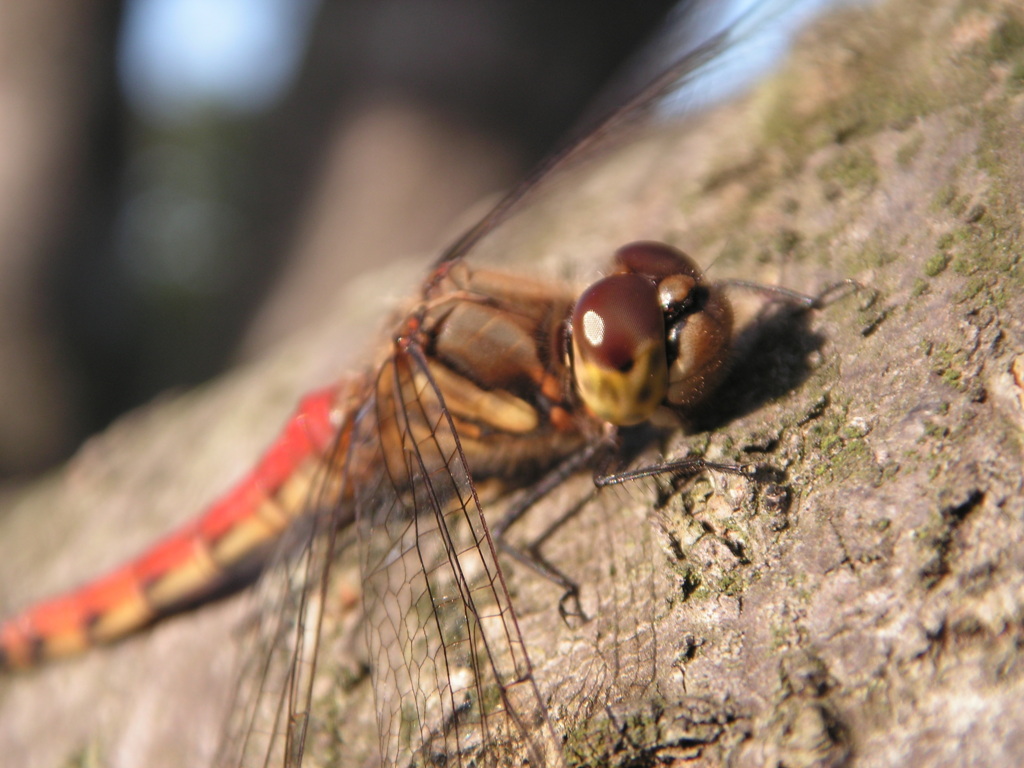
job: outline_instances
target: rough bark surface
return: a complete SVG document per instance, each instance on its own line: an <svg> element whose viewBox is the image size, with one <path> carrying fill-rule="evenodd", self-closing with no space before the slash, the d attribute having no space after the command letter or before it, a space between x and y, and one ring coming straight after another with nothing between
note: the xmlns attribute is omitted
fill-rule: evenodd
<svg viewBox="0 0 1024 768"><path fill-rule="evenodd" d="M593 276L613 248L627 240L657 238L682 246L719 277L739 277L811 292L849 276L869 287L807 316L749 308L732 374L698 423L654 450L673 456L697 449L713 459L762 463L779 474L769 483L715 475L673 491L639 486L590 498L589 479L577 477L539 507L514 535L528 540L582 500L588 501L544 542L542 553L579 581L588 622L568 624L557 617L558 588L519 568L508 569L524 636L571 761L586 764L939 766L1024 764L1024 742L1015 709L1024 696L1024 502L1021 490L1024 420L1024 267L1021 263L1021 214L1024 202L1024 18L1013 3L905 2L833 15L808 34L785 72L752 94L685 127L648 134L554 189L485 246L479 257L530 265L563 278ZM406 267L342 292L338 317L267 361L196 393L151 406L98 438L59 476L8 501L15 511L2 521L0 578L10 608L114 564L201 505L258 454L301 391L352 367L385 302L365 288L415 283L420 269ZM200 765L209 760L220 736L248 602L243 596L178 617L115 647L1 682L0 743L18 765ZM356 670L358 617L351 609L330 615L325 655L343 661L326 672L345 684L315 691L319 717L311 742L311 763L327 764L365 749L373 692Z"/></svg>

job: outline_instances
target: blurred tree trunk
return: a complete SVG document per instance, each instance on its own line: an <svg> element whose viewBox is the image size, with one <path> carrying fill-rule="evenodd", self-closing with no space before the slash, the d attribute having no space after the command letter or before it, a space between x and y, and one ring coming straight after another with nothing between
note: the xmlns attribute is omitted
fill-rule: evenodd
<svg viewBox="0 0 1024 768"><path fill-rule="evenodd" d="M814 28L785 72L743 99L676 129L654 131L550 191L478 254L566 274L592 275L623 240L661 238L687 249L717 277L737 276L814 292L839 278L854 277L867 287L803 318L741 306L743 326L734 372L691 436L661 446L675 456L696 445L713 459L763 462L786 474L772 485L711 476L657 501L640 488L599 496L543 544L546 556L580 581L591 622L573 628L557 618L558 590L521 569L509 568L525 640L571 757L585 764L1015 766L1024 762L1016 712L1024 694L1024 493L1024 301L1020 211L1024 209L1024 18L1014 2L971 5L908 0L834 14ZM138 412L87 447L61 478L21 496L1 534L0 582L18 604L112 564L206 500L253 459L300 391L357 364L356 351L382 314L367 292L388 296L416 271L405 266L343 289L336 316L268 359L195 394ZM232 630L245 600L234 600L170 620L144 635L69 663L5 681L0 706L0 743L19 765L54 766L88 759L110 766L204 764L221 734L218 716L231 684ZM369 711L372 694L364 681L317 691L316 749L341 733L346 754L364 738L332 714ZM561 488L515 535L528 536L585 496L590 482L583 476ZM330 650L352 648L342 637L324 642ZM356 632L342 613L330 622Z"/></svg>
<svg viewBox="0 0 1024 768"><path fill-rule="evenodd" d="M77 382L63 355L48 283L52 259L78 224L78 192L89 170L92 135L116 85L113 75L114 42L119 3L86 4L61 0L28 3L0 2L0 136L4 142L0 157L0 403L0 472L26 472L66 451L79 419Z"/></svg>

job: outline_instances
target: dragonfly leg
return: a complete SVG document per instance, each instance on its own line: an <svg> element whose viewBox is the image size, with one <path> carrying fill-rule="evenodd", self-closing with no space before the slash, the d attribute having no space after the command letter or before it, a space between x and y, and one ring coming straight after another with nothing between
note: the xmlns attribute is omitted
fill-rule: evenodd
<svg viewBox="0 0 1024 768"><path fill-rule="evenodd" d="M757 481L766 469L758 464L732 464L711 462L699 457L687 457L676 460L602 476L596 476L593 481L598 488L615 485L650 477L667 474L679 478L689 478L705 472L719 472L744 476Z"/></svg>
<svg viewBox="0 0 1024 768"><path fill-rule="evenodd" d="M592 442L570 456L533 486L528 493L517 500L491 529L492 534L501 551L565 590L559 601L559 612L565 621L574 616L581 621L588 620L579 602L579 586L574 580L545 558L540 551L541 546L566 522L577 514L594 497L594 492L589 493L552 523L540 536L524 549L517 547L507 540L505 535L508 529L542 499L567 479L593 463L596 456L613 448L608 441L600 440Z"/></svg>
<svg viewBox="0 0 1024 768"><path fill-rule="evenodd" d="M529 492L516 501L499 521L491 527L492 535L500 539L511 525L517 521L542 499L572 476L591 464L597 455L612 448L611 444L606 441L594 441L572 454L530 488Z"/></svg>
<svg viewBox="0 0 1024 768"><path fill-rule="evenodd" d="M576 516L581 509L594 498L596 491L591 491L557 519L535 540L526 547L521 549L502 537L496 538L499 548L506 554L564 590L558 602L559 613L565 622L574 619L582 623L589 620L579 601L579 584L567 574L552 563L542 554L541 547L564 523Z"/></svg>
<svg viewBox="0 0 1024 768"><path fill-rule="evenodd" d="M806 294L779 286L763 284L740 279L724 279L718 282L718 286L737 288L762 294L776 300L786 301L798 306L803 309L820 309L850 294L865 290L865 286L854 280L849 278L827 286L816 295ZM871 301L875 300L873 294Z"/></svg>

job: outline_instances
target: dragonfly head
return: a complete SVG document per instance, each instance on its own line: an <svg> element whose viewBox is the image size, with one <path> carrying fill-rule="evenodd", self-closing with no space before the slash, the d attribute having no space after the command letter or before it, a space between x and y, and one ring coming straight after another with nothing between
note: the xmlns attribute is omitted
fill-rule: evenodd
<svg viewBox="0 0 1024 768"><path fill-rule="evenodd" d="M663 404L680 408L690 407L704 397L717 382L729 350L733 315L726 299L719 291L705 283L698 267L687 255L663 243L635 242L616 251L614 272L591 285L578 299L571 316L571 366L576 388L585 405L599 418L622 427L646 421Z"/></svg>

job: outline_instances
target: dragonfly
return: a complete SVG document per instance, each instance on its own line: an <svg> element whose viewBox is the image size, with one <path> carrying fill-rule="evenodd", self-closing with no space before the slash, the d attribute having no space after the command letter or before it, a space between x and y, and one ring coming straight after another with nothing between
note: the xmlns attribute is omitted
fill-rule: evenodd
<svg viewBox="0 0 1024 768"><path fill-rule="evenodd" d="M666 411L683 418L711 398L727 367L734 329L727 284L709 281L691 257L664 242L640 241L617 248L606 274L580 293L570 286L478 265L470 258L479 241L521 204L519 189L440 257L409 308L394 325L374 367L305 396L277 439L248 474L204 513L129 564L67 595L40 603L0 625L0 663L21 668L115 640L206 596L259 554L272 550L288 531L300 527L302 586L293 617L273 632L270 644L281 661L269 660L250 700L239 703L241 764L265 761L297 766L303 762L330 569L352 531L358 543L367 655L375 689L380 762L387 765L564 764L563 739L548 711L548 696L540 689L502 562L502 551L559 584L570 607L577 587L571 578L507 545L501 534L551 488L585 467L620 434ZM632 104L593 135L591 143L637 116L722 44L718 39L672 67ZM491 523L484 513L484 486L492 484L500 498L520 488L530 491L499 520ZM707 469L743 474L743 467L687 458L659 470L690 475ZM824 298L768 289L805 310L821 306ZM587 141L553 163L570 164L589 146ZM258 709L269 701L271 723L263 724Z"/></svg>

